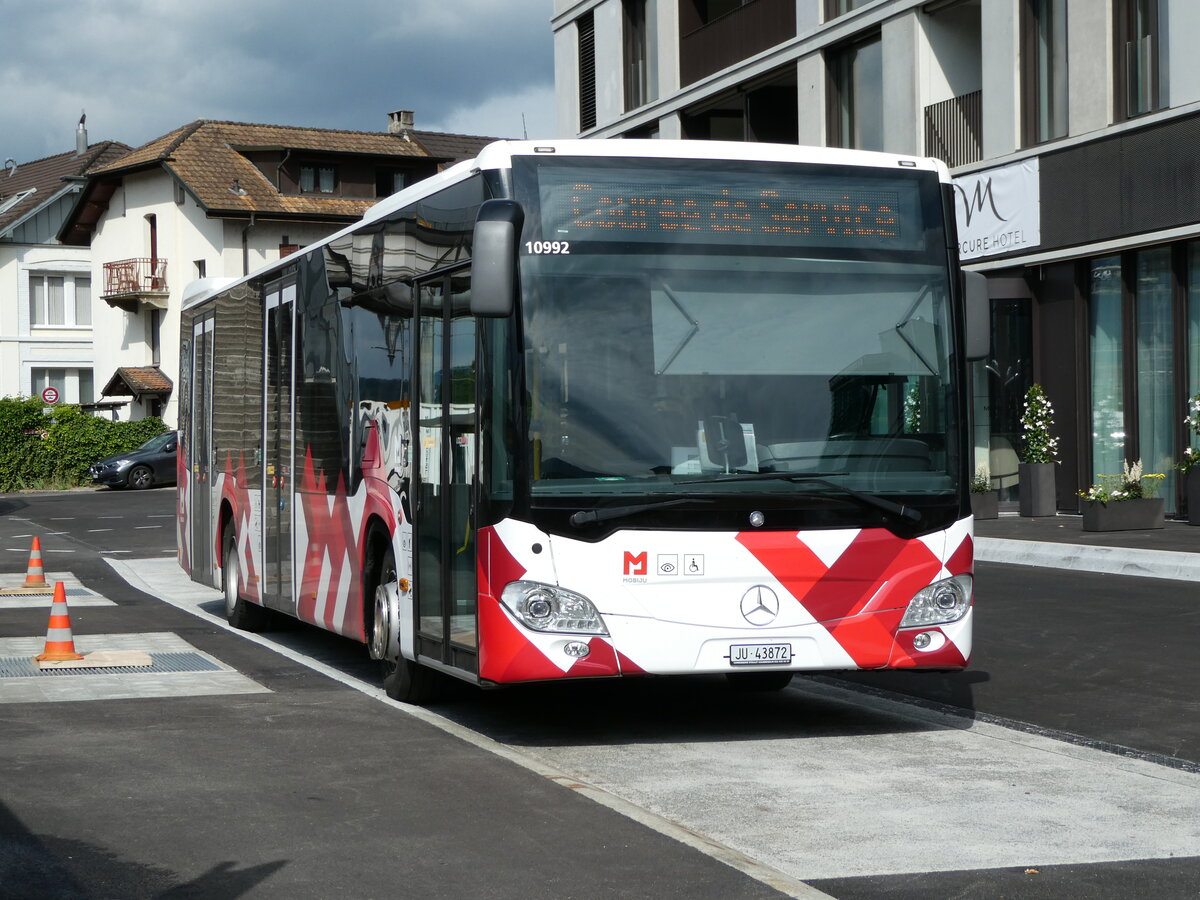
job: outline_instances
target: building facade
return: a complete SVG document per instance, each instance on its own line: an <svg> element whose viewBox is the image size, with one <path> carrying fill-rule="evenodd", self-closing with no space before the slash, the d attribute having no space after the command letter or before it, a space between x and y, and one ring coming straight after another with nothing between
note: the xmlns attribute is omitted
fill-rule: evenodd
<svg viewBox="0 0 1200 900"><path fill-rule="evenodd" d="M1200 192L1195 149L1200 132L1200 5L1191 0L555 0L556 117L561 134L589 137L646 137L782 141L934 156L948 163L956 185L961 260L988 278L993 320L993 354L973 371L977 466L986 466L1004 501L1015 501L1023 393L1034 381L1043 384L1055 408L1060 451L1057 485L1059 509L1077 509L1076 491L1140 458L1147 472L1163 473L1167 510L1181 514L1185 505L1183 480L1174 467L1198 438L1183 425L1188 398L1200 391Z"/></svg>
<svg viewBox="0 0 1200 900"><path fill-rule="evenodd" d="M185 286L199 278L238 277L287 255L361 218L376 201L478 150L489 138L414 131L411 112L393 112L387 132L356 132L203 120L193 121L109 163L92 167L57 235L64 245L83 248L90 257L96 388L102 404L123 420L158 414L172 427L176 421L180 307Z"/></svg>
<svg viewBox="0 0 1200 900"><path fill-rule="evenodd" d="M63 402L89 404L96 399L92 321L91 255L89 249L63 245L56 236L83 185L82 174L95 165L102 165L129 151L126 145L108 141L89 145L82 120L76 132L76 150L21 164L11 159L0 174L0 396L35 396L52 387Z"/></svg>

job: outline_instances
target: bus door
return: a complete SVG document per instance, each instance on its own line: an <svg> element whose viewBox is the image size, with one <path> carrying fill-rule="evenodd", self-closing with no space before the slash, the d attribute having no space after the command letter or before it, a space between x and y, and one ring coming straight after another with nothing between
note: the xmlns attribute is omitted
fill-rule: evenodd
<svg viewBox="0 0 1200 900"><path fill-rule="evenodd" d="M263 604L293 614L296 606L292 589L292 560L294 439L293 360L296 286L294 276L267 284L265 292L264 365L263 393L264 398L262 515L263 525Z"/></svg>
<svg viewBox="0 0 1200 900"><path fill-rule="evenodd" d="M186 438L190 450L188 495L191 499L191 558L192 572L205 583L215 584L216 576L212 528L212 479L214 475L212 439L212 406L214 315L210 312L194 321L191 365L192 373L192 408L189 434Z"/></svg>
<svg viewBox="0 0 1200 900"><path fill-rule="evenodd" d="M476 414L475 397L476 344L475 323L469 312L470 276L468 268L418 284L419 320L416 336L417 407L416 500L414 523L417 551L415 579L417 653L426 660L473 673L477 672L477 606L476 543L474 528Z"/></svg>

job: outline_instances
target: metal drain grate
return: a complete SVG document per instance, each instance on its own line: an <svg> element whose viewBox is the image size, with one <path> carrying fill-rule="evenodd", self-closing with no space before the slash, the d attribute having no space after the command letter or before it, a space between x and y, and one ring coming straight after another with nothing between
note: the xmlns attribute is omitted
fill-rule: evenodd
<svg viewBox="0 0 1200 900"><path fill-rule="evenodd" d="M0 678L41 677L45 676L64 677L85 675L138 674L154 674L222 671L221 667L195 652L151 652L151 666L130 666L97 668L55 669L39 669L30 657L0 657Z"/></svg>

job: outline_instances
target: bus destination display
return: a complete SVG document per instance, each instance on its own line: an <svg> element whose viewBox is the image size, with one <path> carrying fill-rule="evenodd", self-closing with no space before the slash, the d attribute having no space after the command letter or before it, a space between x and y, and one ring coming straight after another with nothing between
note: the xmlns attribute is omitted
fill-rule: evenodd
<svg viewBox="0 0 1200 900"><path fill-rule="evenodd" d="M899 179L874 180L831 177L777 178L751 183L742 178L723 185L720 173L690 173L686 183L675 173L664 173L657 184L645 178L615 178L609 173L550 172L543 168L540 174L543 241L655 242L781 244L898 249L918 249L922 237L912 223L919 220L917 184Z"/></svg>

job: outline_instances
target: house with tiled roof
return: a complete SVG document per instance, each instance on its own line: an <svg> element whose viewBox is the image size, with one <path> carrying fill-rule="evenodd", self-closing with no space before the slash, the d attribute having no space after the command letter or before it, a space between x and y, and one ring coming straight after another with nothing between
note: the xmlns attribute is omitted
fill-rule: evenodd
<svg viewBox="0 0 1200 900"><path fill-rule="evenodd" d="M77 129L75 150L28 162L7 161L0 173L0 396L32 396L52 386L64 402L94 402L96 393L91 316L92 291L90 251L86 247L64 246L56 236L84 185L83 174L92 167L103 166L131 150L127 145L107 140L89 146L82 118Z"/></svg>
<svg viewBox="0 0 1200 900"><path fill-rule="evenodd" d="M379 199L474 154L492 138L424 132L413 129L411 112L391 113L387 132L361 132L204 120L193 121L87 173L87 183L58 233L65 244L91 247L96 300L93 305L97 381L106 400L124 403L121 419L161 414L170 425L175 423L180 303L185 285L200 277L239 277L356 221ZM146 378L149 368L158 369L161 378Z"/></svg>

